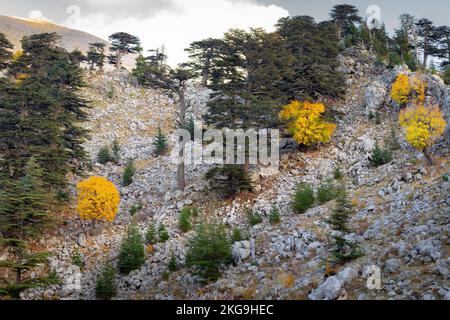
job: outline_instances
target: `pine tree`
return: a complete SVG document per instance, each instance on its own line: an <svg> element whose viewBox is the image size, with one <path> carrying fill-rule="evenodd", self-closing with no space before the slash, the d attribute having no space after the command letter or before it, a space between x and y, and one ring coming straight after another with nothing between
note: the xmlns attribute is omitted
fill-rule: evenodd
<svg viewBox="0 0 450 320"><path fill-rule="evenodd" d="M158 239L160 243L164 243L169 240L170 237L168 232L167 229L163 223L160 223L159 227L158 228Z"/></svg>
<svg viewBox="0 0 450 320"><path fill-rule="evenodd" d="M96 65L99 69L101 73L102 72L104 67L106 57L105 53L105 49L106 45L105 43L98 42L89 44L89 50L87 53L86 60L90 65L90 69L93 71Z"/></svg>
<svg viewBox="0 0 450 320"><path fill-rule="evenodd" d="M55 45L59 38L54 34L43 33L25 37L22 42L23 54L11 64L8 70L8 76L18 84L9 89L7 94L13 95L14 101L13 110L9 109L6 114L0 113L1 121L5 123L6 131L2 133L0 144L0 153L4 155L4 164L14 177L21 176L21 171L27 159L33 156L45 171L43 179L47 186L62 188L66 182L65 178L67 173L78 171L86 160L86 155L82 145L87 133L79 124L88 118L85 111L88 106L86 101L78 96L78 92L84 85L80 68L70 58L70 54Z"/></svg>
<svg viewBox="0 0 450 320"><path fill-rule="evenodd" d="M122 179L122 183L124 187L126 187L130 186L133 182L133 177L136 171L133 161L129 161L125 167Z"/></svg>
<svg viewBox="0 0 450 320"><path fill-rule="evenodd" d="M290 17L280 19L277 25L277 33L282 37L285 47L290 51L290 59L286 59L289 64L286 72L281 83L282 88L286 93L290 100L296 99L302 101L306 99L316 100L320 97L338 98L344 94L345 88L343 74L338 71L339 62L337 58L339 53L339 43L336 33L336 28L334 22L328 22L316 23L312 17L304 16Z"/></svg>
<svg viewBox="0 0 450 320"><path fill-rule="evenodd" d="M15 279L11 280L6 277L0 285L0 295L10 296L14 298L19 298L21 292L31 288L35 288L57 283L57 278L53 275L32 277L30 273L38 265L47 263L48 253L34 253L27 247L26 240L39 237L42 230L50 225L51 221L48 212L48 200L46 191L42 180L43 174L43 170L39 166L34 158L31 158L24 169L25 175L18 180L11 179L3 180L0 190L0 245L6 249L13 253L13 258L0 262L0 268L5 268L10 270L15 273Z"/></svg>
<svg viewBox="0 0 450 320"><path fill-rule="evenodd" d="M253 191L252 183L247 171L240 165L224 165L226 166L213 168L208 171L205 177L209 183L211 189L217 192L227 198L230 198L243 191Z"/></svg>
<svg viewBox="0 0 450 320"><path fill-rule="evenodd" d="M189 53L190 62L186 64L192 71L195 75L201 77L201 83L205 86L207 86L214 68L221 54L221 48L225 45L221 39L214 39L210 38L204 40L193 42L188 49L184 50Z"/></svg>
<svg viewBox="0 0 450 320"><path fill-rule="evenodd" d="M436 53L435 40L436 42L435 33L435 27L433 24L433 22L428 19L423 18L417 21L416 24L417 29L417 33L419 37L419 43L423 53L423 59L422 65L425 69L428 64L429 56Z"/></svg>
<svg viewBox="0 0 450 320"><path fill-rule="evenodd" d="M109 58L109 63L115 65L117 70L120 70L122 66L122 61L124 57L128 54L135 54L139 53L142 49L141 47L141 43L138 37L122 32L112 34L109 38L110 43L111 41L111 49L110 47L111 55L107 58Z"/></svg>
<svg viewBox="0 0 450 320"><path fill-rule="evenodd" d="M197 228L195 236L192 237L189 242L186 258L186 266L193 268L193 273L201 277L203 282L216 281L220 276L220 268L224 265L231 263L232 259L231 248L231 244L223 227L215 224L202 224Z"/></svg>
<svg viewBox="0 0 450 320"><path fill-rule="evenodd" d="M157 243L157 232L155 223L152 221L151 221L148 226L148 228L146 234L146 240L147 244L152 244L152 245Z"/></svg>
<svg viewBox="0 0 450 320"><path fill-rule="evenodd" d="M345 263L361 256L362 254L358 244L350 242L344 236L350 232L349 221L353 213L351 204L349 204L348 197L346 190L342 187L338 192L336 200L336 206L331 216L327 221L330 225L337 233L333 235L334 243L333 255L337 263Z"/></svg>
<svg viewBox="0 0 450 320"><path fill-rule="evenodd" d="M116 273L114 269L109 262L103 266L102 271L96 282L96 286L95 290L97 299L105 300L109 300L113 298L117 294Z"/></svg>
<svg viewBox="0 0 450 320"><path fill-rule="evenodd" d="M342 5L338 5L334 6L330 14L330 18L331 17L336 26L336 34L339 39L347 37L350 33L352 27L356 23L362 22L362 18L358 15L359 11L355 6L351 5L344 4Z"/></svg>
<svg viewBox="0 0 450 320"><path fill-rule="evenodd" d="M154 151L157 156L160 156L166 154L168 150L168 142L166 137L163 133L161 127L158 127L158 130L153 142L153 143L155 150L156 151Z"/></svg>
<svg viewBox="0 0 450 320"><path fill-rule="evenodd" d="M11 49L12 51L13 47L12 45L8 40L3 33L0 33L0 72L7 68L12 58Z"/></svg>
<svg viewBox="0 0 450 320"><path fill-rule="evenodd" d="M140 268L145 262L145 251L143 239L136 226L130 226L127 231L127 233L122 243L119 254L119 268L120 272L126 274L132 271Z"/></svg>

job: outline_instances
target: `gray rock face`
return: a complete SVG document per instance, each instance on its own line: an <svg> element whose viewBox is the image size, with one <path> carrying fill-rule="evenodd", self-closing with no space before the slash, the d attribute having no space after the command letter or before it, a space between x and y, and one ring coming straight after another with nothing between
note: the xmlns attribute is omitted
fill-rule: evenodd
<svg viewBox="0 0 450 320"><path fill-rule="evenodd" d="M383 107L386 101L388 90L386 84L380 81L374 81L366 88L365 92L365 96L366 110L367 114L374 113Z"/></svg>
<svg viewBox="0 0 450 320"><path fill-rule="evenodd" d="M390 259L386 261L385 266L385 271L389 273L396 273L400 271L401 269L401 261L397 259Z"/></svg>
<svg viewBox="0 0 450 320"><path fill-rule="evenodd" d="M235 263L239 263L244 261L250 257L251 253L251 245L250 241L240 241L242 242L237 242L233 245L232 252L233 259Z"/></svg>
<svg viewBox="0 0 450 320"><path fill-rule="evenodd" d="M342 286L341 282L337 276L333 276L328 278L325 282L316 289L309 295L309 299L314 300L334 300L338 298L340 294Z"/></svg>
<svg viewBox="0 0 450 320"><path fill-rule="evenodd" d="M347 267L337 275L338 277L338 278L342 284L346 284L350 283L355 279L357 278L358 274L358 272L352 268L348 267Z"/></svg>
<svg viewBox="0 0 450 320"><path fill-rule="evenodd" d="M80 247L85 247L86 245L86 243L87 239L85 234L84 233L80 233L78 237L78 238L77 242Z"/></svg>

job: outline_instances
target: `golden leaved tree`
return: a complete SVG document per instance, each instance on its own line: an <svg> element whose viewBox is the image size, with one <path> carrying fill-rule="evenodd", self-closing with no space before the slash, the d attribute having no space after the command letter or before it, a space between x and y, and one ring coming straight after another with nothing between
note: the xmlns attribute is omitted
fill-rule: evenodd
<svg viewBox="0 0 450 320"><path fill-rule="evenodd" d="M103 177L94 176L82 181L77 184L78 198L78 203L77 210L81 218L85 220L107 221L112 222L115 218L118 211L120 200L119 192L114 184Z"/></svg>
<svg viewBox="0 0 450 320"><path fill-rule="evenodd" d="M425 100L427 85L422 79L421 75L419 74L414 75L411 79L408 75L401 73L397 77L394 83L393 83L390 95L393 100L402 106L406 105L411 99L414 104L419 105L424 104Z"/></svg>
<svg viewBox="0 0 450 320"><path fill-rule="evenodd" d="M288 122L288 131L293 135L295 140L300 144L308 146L320 142L329 142L336 128L336 124L329 123L323 120L321 116L325 111L325 106L320 103L302 102L295 100L289 104L283 107L283 108L279 115L282 120Z"/></svg>
<svg viewBox="0 0 450 320"><path fill-rule="evenodd" d="M441 111L440 111L439 106L434 106L426 107L423 105L419 105L402 110L399 117L400 125L405 129L406 139L411 146L418 150L423 152L430 164L434 163L433 162L431 157L427 149L434 145L439 138L444 134L446 123Z"/></svg>

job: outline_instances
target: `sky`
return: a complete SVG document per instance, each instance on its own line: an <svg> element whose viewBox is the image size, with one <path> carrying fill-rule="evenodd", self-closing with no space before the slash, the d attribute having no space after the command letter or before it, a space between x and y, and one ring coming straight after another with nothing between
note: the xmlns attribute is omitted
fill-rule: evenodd
<svg viewBox="0 0 450 320"><path fill-rule="evenodd" d="M330 10L334 5L342 3L352 4L358 7L361 17L379 17L385 24L391 33L398 24L398 16L403 13L409 13L419 18L426 17L432 20L438 25L449 24L450 0L434 0L426 2L422 0L343 0L221 0L22 0L18 1L0 0L0 14L37 19L44 19L93 34L106 40L110 34L120 31L127 32L140 37L145 51L164 45L172 65L185 61L187 56L184 50L191 42L210 37L220 37L231 28L262 27L271 32L279 18L291 15L311 15L319 21L328 19Z"/></svg>

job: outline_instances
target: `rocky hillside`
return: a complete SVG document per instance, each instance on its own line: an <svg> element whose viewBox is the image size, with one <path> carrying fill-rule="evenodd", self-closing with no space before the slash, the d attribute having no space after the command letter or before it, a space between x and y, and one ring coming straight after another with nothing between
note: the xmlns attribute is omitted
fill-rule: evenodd
<svg viewBox="0 0 450 320"><path fill-rule="evenodd" d="M92 130L92 138L85 144L95 164L96 151L116 138L121 142L121 164L95 165L89 175L104 175L120 186L120 178L126 159L134 159L138 168L133 185L120 188L122 198L119 216L114 223L93 226L80 220L72 208L63 214L67 222L51 235L36 244L53 252L52 265L64 283L44 290L32 290L22 296L26 299L93 299L95 295L95 281L105 260L116 264L120 242L127 226L131 220L130 208L140 202L142 209L134 217L144 234L150 219L165 222L171 238L166 243L157 245L147 255L145 265L140 269L118 279L118 299L450 299L450 220L450 183L442 177L450 172L448 140L436 147L435 166L429 166L421 154L413 150L399 137L400 149L394 153L394 160L389 164L376 168L371 165L369 158L376 141L385 141L393 130L400 133L397 113L389 97L390 86L400 70L389 70L377 66L369 56L358 53L342 57L342 69L347 75L348 91L345 99L331 106L337 114L338 129L331 143L316 150L288 152L282 156L280 172L274 174L263 169L255 170L252 177L256 186L254 194L239 197L233 201L221 201L210 194L204 178L207 166L190 167L187 172L187 187L185 192L175 191L176 168L168 156L156 158L152 153L151 137L160 124L165 132L171 132L175 113L172 99L158 92L139 88L127 74L115 73L89 78L90 86L85 93L95 107L86 126ZM219 219L231 229L238 227L249 232L249 239L233 244L234 265L229 266L218 281L204 287L184 268L165 276L170 257L174 255L180 265L185 261L187 242L192 233L180 233L177 220L182 207L193 204L202 209L203 219ZM314 207L302 215L295 214L291 205L296 186L303 181L316 187L332 176L339 166L344 174L355 213L351 220L352 233L347 236L351 242L358 243L364 252L363 256L331 272L326 262L329 256L331 228L326 221L335 205L334 201ZM440 104L449 120L450 116L450 90L437 77L427 76L429 90L427 100ZM208 92L197 86L192 86L190 95L194 104L196 117L204 113ZM81 253L85 262L81 277L81 291L70 284L76 283L78 269L72 265L72 255L76 249ZM382 277L379 291L367 288L368 271L373 266L380 268ZM250 207L263 216L264 222L252 227L248 223L244 207ZM269 224L268 215L273 205L280 207L281 223L276 225ZM368 118L370 111L380 113L380 122ZM74 183L82 177L73 177Z"/></svg>
<svg viewBox="0 0 450 320"><path fill-rule="evenodd" d="M90 34L80 31L68 28L46 21L41 20L25 19L0 15L0 30L16 48L20 48L20 42L24 36L28 36L32 34L52 32L58 33L61 37L61 41L60 46L69 51L72 51L78 49L86 53L89 47L89 43L100 42L107 44L106 41Z"/></svg>

